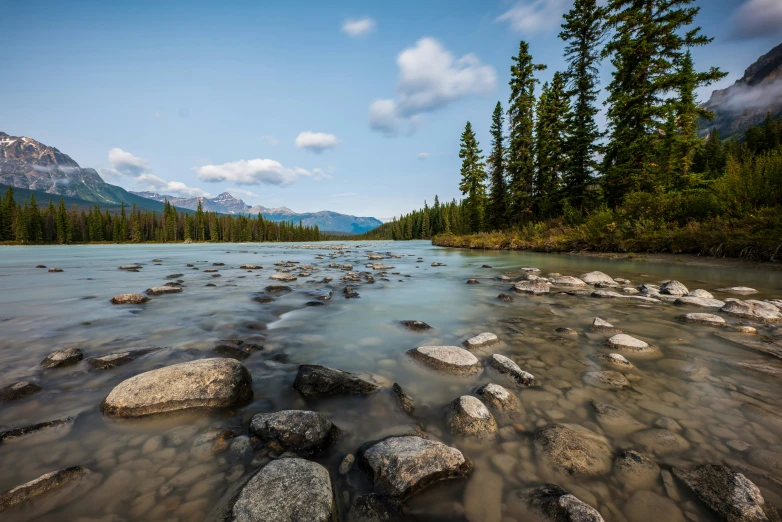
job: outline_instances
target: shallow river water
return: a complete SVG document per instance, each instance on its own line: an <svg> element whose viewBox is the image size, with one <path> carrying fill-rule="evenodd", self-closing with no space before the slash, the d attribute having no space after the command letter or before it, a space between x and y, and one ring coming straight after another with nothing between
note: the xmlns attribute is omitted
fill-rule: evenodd
<svg viewBox="0 0 782 522"><path fill-rule="evenodd" d="M558 475L537 458L532 437L536 430L553 423L578 424L606 437L615 453L634 448L663 468L724 463L756 483L769 503L782 508L782 416L781 378L736 365L759 362L778 369L779 360L716 334L774 345L782 344L782 329L707 310L662 302L647 307L631 301L558 293L535 297L511 292L512 283L497 280L503 273L518 281L523 266L573 276L596 270L631 281L630 286L676 279L691 289L708 289L717 299L748 297L717 292L722 287L745 286L759 290L750 299L782 298L782 276L779 271L695 266L578 256L442 249L423 242L368 242L335 249L333 244L253 244L32 247L0 248L0 388L17 381L36 381L44 390L25 399L0 404L0 432L66 417L75 419L61 427L0 444L0 492L53 471L82 464L93 472L93 488L73 501L10 515L6 520L205 521L233 487L277 455L268 448L237 443L214 444L215 431L230 428L240 438L247 436L249 420L255 413L308 408L324 414L343 431L335 446L313 458L331 471L342 519L347 520L351 500L371 487L356 469L346 477L337 472L341 460L364 442L419 427L432 437L462 450L474 463L473 479L442 482L409 499L406 512L414 520L520 521L508 499L514 490L555 482L598 510L606 521L715 520L686 490L664 485L663 475L639 485L613 472L597 476ZM242 361L252 374L254 399L244 407L115 421L100 414L100 403L116 384L138 373L176 363L214 356L214 347L227 338L264 345ZM482 360L500 352L534 375L540 387L519 389L486 370L474 377L441 375L408 358L404 352L421 345L460 345L481 332L495 332L501 343L473 353ZM489 381L503 384L520 398L525 411L515 419L497 419L501 434L496 442L477 443L452 437L446 426L443 407ZM320 364L357 373L370 373L383 384L399 383L417 404L413 415L406 415L383 395L306 400L291 387L299 364ZM620 391L602 389L584 381L584 373L602 369L589 356L612 352L602 344L610 335L589 330L595 316L661 349L661 358L632 359L631 385ZM250 299L255 292L263 292L279 261L296 261L316 268L290 285L294 290L261 304ZM159 296L142 305L111 305L113 295L143 290L181 279L184 292ZM683 312L718 313L731 325L754 325L759 331L754 335L675 320ZM102 370L90 366L88 358L137 348L160 348L123 366ZM42 370L40 363L51 351L80 347L85 359L72 366ZM375 283L342 281L347 271L328 267L330 263L353 264L353 271L373 273ZM597 419L592 400L619 407L626 415L615 421ZM637 434L661 426L679 435L673 445ZM369 252L394 254L377 262L395 267L384 272L366 267ZM332 288L333 298L314 307L308 290ZM398 323L402 320L422 320L434 328L426 332L410 332ZM347 300L342 291L350 284L361 297ZM118 270L120 264L143 264L138 272ZM239 269L242 263L262 265L262 270ZM512 303L497 299L502 292L513 296ZM53 274L37 265L63 269Z"/></svg>

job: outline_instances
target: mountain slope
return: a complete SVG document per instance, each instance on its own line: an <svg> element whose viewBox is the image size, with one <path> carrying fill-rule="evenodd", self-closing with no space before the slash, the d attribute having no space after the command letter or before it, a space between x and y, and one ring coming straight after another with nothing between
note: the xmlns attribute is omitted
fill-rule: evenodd
<svg viewBox="0 0 782 522"><path fill-rule="evenodd" d="M761 57L753 64L745 70L744 76L728 88L714 91L704 107L715 113L713 122L702 122L701 132L705 133L715 126L722 137L727 137L745 132L749 127L761 123L769 111L774 116L782 114L782 43Z"/></svg>

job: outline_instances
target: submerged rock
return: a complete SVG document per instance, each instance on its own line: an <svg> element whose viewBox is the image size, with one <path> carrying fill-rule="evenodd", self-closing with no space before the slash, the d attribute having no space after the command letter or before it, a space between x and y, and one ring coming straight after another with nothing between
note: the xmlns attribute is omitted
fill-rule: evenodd
<svg viewBox="0 0 782 522"><path fill-rule="evenodd" d="M351 506L348 516L348 522L401 522L403 519L402 503L396 500L373 492L356 497Z"/></svg>
<svg viewBox="0 0 782 522"><path fill-rule="evenodd" d="M269 463L254 475L241 490L232 508L232 522L254 522L269 521L292 522L296 521L321 522L338 522L339 518L333 485L328 471L321 464L298 458L282 458Z"/></svg>
<svg viewBox="0 0 782 522"><path fill-rule="evenodd" d="M587 284L582 280L572 276L557 276L559 277L554 277L550 280L554 285L561 286L584 286Z"/></svg>
<svg viewBox="0 0 782 522"><path fill-rule="evenodd" d="M656 347L651 346L647 343L643 341L626 334L617 334L608 339L604 344L610 348L615 349L629 356L638 357L655 357L661 355L660 350Z"/></svg>
<svg viewBox="0 0 782 522"><path fill-rule="evenodd" d="M582 426L574 424L556 424L536 431L534 442L537 458L556 471L566 472L571 475L603 475L609 472L612 466L613 451L607 439Z"/></svg>
<svg viewBox="0 0 782 522"><path fill-rule="evenodd" d="M415 408L414 402L412 398L404 392L404 391L398 383L394 383L392 387L392 391L395 397L398 404L402 410L409 414L413 412Z"/></svg>
<svg viewBox="0 0 782 522"><path fill-rule="evenodd" d="M527 280L523 281L520 281L514 285L513 289L517 292L521 293L525 293L535 295L548 294L550 291L549 286L545 282L538 280L531 281Z"/></svg>
<svg viewBox="0 0 782 522"><path fill-rule="evenodd" d="M180 287L168 286L155 286L157 287L152 287L146 290L145 294L152 296L175 293L180 293L184 290Z"/></svg>
<svg viewBox="0 0 782 522"><path fill-rule="evenodd" d="M41 386L35 383L27 381L18 381L20 382L13 383L0 389L0 403L13 401L22 399L37 393L43 390Z"/></svg>
<svg viewBox="0 0 782 522"><path fill-rule="evenodd" d="M267 292L272 293L288 293L292 291L292 288L286 285L270 285L265 288L266 293Z"/></svg>
<svg viewBox="0 0 782 522"><path fill-rule="evenodd" d="M617 328L610 323L600 318L596 317L593 321L591 328L592 331L609 334L616 334L623 333L621 329Z"/></svg>
<svg viewBox="0 0 782 522"><path fill-rule="evenodd" d="M82 466L74 466L45 474L31 481L0 494L0 513L10 518L19 513L26 520L31 520L80 497L96 484L95 476L86 468Z"/></svg>
<svg viewBox="0 0 782 522"><path fill-rule="evenodd" d="M493 354L488 361L489 366L500 373L509 377L515 381L519 385L525 387L535 386L537 384L534 375L523 370L513 361L507 357L500 354Z"/></svg>
<svg viewBox="0 0 782 522"><path fill-rule="evenodd" d="M709 299L713 299L714 297L711 293L705 290L701 289L696 289L691 291L686 295L693 297L704 298Z"/></svg>
<svg viewBox="0 0 782 522"><path fill-rule="evenodd" d="M679 316L678 320L682 322L712 326L725 326L726 322L722 317L711 314L701 313L690 313Z"/></svg>
<svg viewBox="0 0 782 522"><path fill-rule="evenodd" d="M632 437L633 442L644 448L659 454L665 454L684 451L690 449L690 443L680 435L667 429L654 428L656 429L649 429L637 432Z"/></svg>
<svg viewBox="0 0 782 522"><path fill-rule="evenodd" d="M259 265L249 264L243 264L238 268L242 269L251 270L259 269L263 269L263 267Z"/></svg>
<svg viewBox="0 0 782 522"><path fill-rule="evenodd" d="M314 298L321 301L327 301L331 299L332 295L332 291L329 289L318 289L316 290L311 290L307 292L308 297Z"/></svg>
<svg viewBox="0 0 782 522"><path fill-rule="evenodd" d="M614 461L613 468L613 472L620 484L629 490L648 489L652 489L659 479L660 473L660 467L653 461L647 457L633 450L627 450L620 453Z"/></svg>
<svg viewBox="0 0 782 522"><path fill-rule="evenodd" d="M361 298L360 297L359 293L354 290L351 286L346 286L343 290L343 294L346 299L359 298Z"/></svg>
<svg viewBox="0 0 782 522"><path fill-rule="evenodd" d="M716 290L720 292L738 294L753 294L758 292L757 290L749 287L739 287L735 287L721 288Z"/></svg>
<svg viewBox="0 0 782 522"><path fill-rule="evenodd" d="M599 512L562 488L553 484L547 484L543 486L515 491L511 494L513 499L530 511L550 522L605 522Z"/></svg>
<svg viewBox="0 0 782 522"><path fill-rule="evenodd" d="M498 299L507 302L512 302L513 300L512 296L502 293L498 295Z"/></svg>
<svg viewBox="0 0 782 522"><path fill-rule="evenodd" d="M481 282L476 279L470 279L465 283L470 285L481 284L479 283Z"/></svg>
<svg viewBox="0 0 782 522"><path fill-rule="evenodd" d="M272 280L286 282L290 282L295 281L297 280L297 276L291 274L285 273L276 273L269 277Z"/></svg>
<svg viewBox="0 0 782 522"><path fill-rule="evenodd" d="M300 410L285 410L277 412L257 414L253 416L250 425L250 432L265 442L276 440L285 450L302 451L310 453L316 453L327 449L333 445L339 435L340 431L330 420L316 412Z"/></svg>
<svg viewBox="0 0 782 522"><path fill-rule="evenodd" d="M715 299L696 296L684 296L677 298L674 302L675 305L689 305L698 307L718 309L724 307L726 302Z"/></svg>
<svg viewBox="0 0 782 522"><path fill-rule="evenodd" d="M140 304L148 302L150 299L146 296L142 294L121 294L114 296L111 300L112 304Z"/></svg>
<svg viewBox="0 0 782 522"><path fill-rule="evenodd" d="M70 432L74 422L73 417L65 417L67 418L58 419L20 428L16 428L0 432L0 444L23 440L28 440L33 439L37 442L47 442L66 435Z"/></svg>
<svg viewBox="0 0 782 522"><path fill-rule="evenodd" d="M621 373L614 371L602 371L598 372L588 372L584 374L582 378L585 384L591 385L600 388L610 390L621 390L629 386L630 384L627 378Z"/></svg>
<svg viewBox="0 0 782 522"><path fill-rule="evenodd" d="M642 522L647 521L686 522L685 516L674 501L649 490L641 490L633 493L628 500L625 506L625 512L630 520Z"/></svg>
<svg viewBox="0 0 782 522"><path fill-rule="evenodd" d="M469 476L472 470L472 463L458 450L442 443L415 436L393 436L381 440L367 443L359 451L359 464L367 472L376 492L386 496L404 499L439 481Z"/></svg>
<svg viewBox="0 0 782 522"><path fill-rule="evenodd" d="M157 350L156 348L151 348L115 353L87 359L87 363L97 369L109 369L125 365L142 356Z"/></svg>
<svg viewBox="0 0 782 522"><path fill-rule="evenodd" d="M770 323L782 321L782 311L773 304L755 300L750 300L742 301L730 298L720 310L725 313L744 318L757 320Z"/></svg>
<svg viewBox="0 0 782 522"><path fill-rule="evenodd" d="M465 349L455 346L423 346L408 351L407 355L416 360L436 370L457 375L467 375L479 373L483 370L480 362L475 356Z"/></svg>
<svg viewBox="0 0 782 522"><path fill-rule="evenodd" d="M616 281L606 274L602 272L598 271L593 271L579 276L580 280L587 284L598 284L617 285Z"/></svg>
<svg viewBox="0 0 782 522"><path fill-rule="evenodd" d="M143 266L138 264L131 264L127 265L123 265L117 268L120 270L129 270L133 271L134 270L138 270L143 268Z"/></svg>
<svg viewBox="0 0 782 522"><path fill-rule="evenodd" d="M465 395L456 399L446 407L446 422L452 434L468 437L479 440L492 441L497 438L498 428L496 421L484 404L476 397Z"/></svg>
<svg viewBox="0 0 782 522"><path fill-rule="evenodd" d="M620 354L615 354L594 354L590 355L590 358L599 364L620 371L631 371L637 369L633 364Z"/></svg>
<svg viewBox="0 0 782 522"><path fill-rule="evenodd" d="M672 280L663 284L660 288L660 293L670 295L680 296L687 295L689 291L686 286L679 282L680 281Z"/></svg>
<svg viewBox="0 0 782 522"><path fill-rule="evenodd" d="M48 356L40 363L41 367L48 369L76 364L83 359L83 355L80 349L76 348L67 348L69 349L59 350L52 353Z"/></svg>
<svg viewBox="0 0 782 522"><path fill-rule="evenodd" d="M430 330L433 328L426 323L422 321L412 320L404 320L398 322L409 330L418 332Z"/></svg>
<svg viewBox="0 0 782 522"><path fill-rule="evenodd" d="M293 387L306 397L318 397L334 395L368 395L377 390L379 386L363 379L356 375L351 373L319 365L300 365Z"/></svg>
<svg viewBox="0 0 782 522"><path fill-rule="evenodd" d="M464 347L468 349L477 349L496 344L500 343L499 337L493 333L488 332L484 332L467 340L463 343Z"/></svg>
<svg viewBox="0 0 782 522"><path fill-rule="evenodd" d="M241 363L233 359L211 358L177 364L139 374L120 383L111 391L101 404L103 414L110 417L130 418L194 408L214 408L235 406L251 399L253 395L251 374Z"/></svg>

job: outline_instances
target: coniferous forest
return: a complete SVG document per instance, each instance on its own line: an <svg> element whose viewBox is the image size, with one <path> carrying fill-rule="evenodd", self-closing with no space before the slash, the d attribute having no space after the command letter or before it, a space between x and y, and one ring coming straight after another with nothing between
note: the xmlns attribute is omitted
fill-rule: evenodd
<svg viewBox="0 0 782 522"><path fill-rule="evenodd" d="M366 234L367 238L400 239L431 239L437 245L482 248L532 249L546 251L592 250L642 252L689 252L771 259L782 254L782 121L770 118L738 137L722 140L715 129L699 138L698 127L713 116L700 106L695 91L726 76L718 69L696 70L690 49L709 44L712 39L702 34L695 20L699 10L690 0L662 2L611 1L603 8L594 0L577 0L564 18L559 36L565 43L566 70L555 72L551 81L540 86L536 75L547 67L536 63L523 40L510 65L510 96L505 108L500 101L493 107L488 148L479 143L471 123L467 121L460 139L461 178L458 186L464 198L459 202L426 206ZM602 132L596 121L600 91L598 71L604 60L612 65L612 80L604 89L607 126Z"/></svg>

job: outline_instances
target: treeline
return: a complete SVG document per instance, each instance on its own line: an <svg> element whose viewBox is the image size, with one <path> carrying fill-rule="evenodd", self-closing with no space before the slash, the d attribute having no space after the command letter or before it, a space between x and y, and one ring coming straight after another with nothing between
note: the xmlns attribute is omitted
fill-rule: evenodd
<svg viewBox="0 0 782 522"><path fill-rule="evenodd" d="M137 209L135 205L127 212L123 202L119 214L112 215L108 210L102 211L97 204L88 210L67 209L62 198L57 206L50 200L47 207L40 208L33 194L20 205L15 201L13 188L9 187L0 204L0 241L26 244L51 243L57 244L103 242L184 242L197 241L223 242L280 241L318 241L323 239L317 226L312 227L286 222L277 222L265 220L260 213L255 217L222 215L212 212L204 212L200 203L195 213L180 212L166 200L162 213Z"/></svg>

